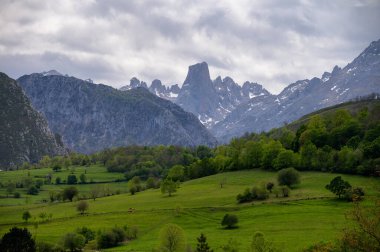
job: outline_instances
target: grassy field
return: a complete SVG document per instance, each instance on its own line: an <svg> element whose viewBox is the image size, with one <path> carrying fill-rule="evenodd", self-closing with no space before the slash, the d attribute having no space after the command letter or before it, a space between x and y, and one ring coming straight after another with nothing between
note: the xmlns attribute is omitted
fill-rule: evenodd
<svg viewBox="0 0 380 252"><path fill-rule="evenodd" d="M157 246L160 229L167 223L175 223L182 227L185 231L188 243L194 247L196 243L196 239L202 231L207 237L210 246L216 251L231 238L236 239L240 244L241 251L246 251L251 241L253 234L257 231L263 232L268 239L285 251L299 251L308 246L320 241L328 241L337 238L342 228L348 225L345 215L352 207L352 203L339 201L328 191L324 187L336 174L313 172L303 172L301 179L302 183L292 191L290 198L276 198L272 194L269 199L263 202L257 202L238 205L236 201L236 195L248 187L271 181L276 182L276 173L257 170L219 174L182 183L177 192L171 197L161 194L160 190L150 189L132 196L125 193L89 201L90 207L88 214L80 215L75 209L75 202L57 203L24 204L9 206L5 206L7 199L0 199L0 234L4 233L12 226L27 226L38 240L58 242L65 233L74 231L77 227L86 226L95 230L102 230L116 226L136 226L139 230L138 239L107 251L150 251ZM369 178L358 176L342 175L343 179L349 181L351 185L363 187L366 193L363 205L372 205L380 196L380 178ZM225 213L235 213L239 219L239 228L231 230L221 229L220 222ZM118 178L119 174L106 173L99 166L94 171L94 180L103 181L102 171L106 180L111 181ZM38 215L42 212L52 215L52 219L39 224L37 229L33 222L39 220ZM29 224L22 223L21 215L24 210L29 210L33 217ZM1 182L13 176L21 176L19 171L0 175ZM81 192L85 192L90 185L77 185ZM111 186L126 188L125 183L110 183ZM52 190L56 185L44 186L47 190ZM223 180L227 181L222 189L219 183ZM91 168L87 168L87 173L90 178ZM130 208L135 208L134 212L127 211ZM176 208L181 209L178 215ZM42 174L48 171L38 171ZM43 196L30 196L38 198Z"/></svg>

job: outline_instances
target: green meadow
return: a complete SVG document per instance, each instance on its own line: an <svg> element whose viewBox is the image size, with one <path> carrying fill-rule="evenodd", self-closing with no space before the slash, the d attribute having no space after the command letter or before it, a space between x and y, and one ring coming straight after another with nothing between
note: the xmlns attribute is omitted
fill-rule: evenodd
<svg viewBox="0 0 380 252"><path fill-rule="evenodd" d="M256 230L264 233L267 238L284 251L299 251L320 241L332 241L339 237L341 230L351 223L344 216L353 208L353 203L338 200L325 187L337 174L314 172L301 172L301 184L292 190L289 198L276 198L272 193L268 200L237 205L236 195L243 192L245 188L268 182L276 182L276 173L259 170L252 170L223 173L184 182L172 197L162 194L159 189L150 189L130 196L125 182L112 182L124 177L119 173L109 173L99 165L86 168L86 176L94 182L93 184L80 184L76 185L81 194L85 194L94 186L108 186L111 196L89 200L89 211L82 216L75 210L76 202L52 203L43 203L43 199L48 199L49 191L58 191L68 185L44 185L39 195L26 198L23 191L20 199L6 198L4 188L0 193L4 197L0 199L0 234L6 233L12 226L27 227L37 239L54 243L59 242L63 235L85 225L94 230L102 230L118 226L138 227L138 238L106 251L150 251L158 245L160 229L167 223L175 223L184 229L188 244L195 248L197 238L202 232L206 235L210 247L216 251L231 238L239 242L241 251L246 251ZM349 181L352 186L362 187L366 194L362 205L371 206L380 196L380 178L346 175L342 175L343 179ZM25 176L43 176L52 169L40 169L38 170L0 172L1 183ZM227 212L237 215L239 221L237 229L225 230L220 226L221 219ZM32 216L27 224L21 218L24 210L29 210ZM38 216L42 213L52 214L52 219L42 222ZM67 177L71 169L51 174L55 176ZM84 172L83 168L76 167L74 173L78 176ZM221 181L225 182L221 188Z"/></svg>

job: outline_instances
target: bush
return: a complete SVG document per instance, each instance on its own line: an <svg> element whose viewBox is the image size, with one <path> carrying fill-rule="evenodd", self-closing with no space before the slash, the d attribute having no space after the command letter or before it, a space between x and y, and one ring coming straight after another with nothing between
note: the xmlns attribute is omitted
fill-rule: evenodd
<svg viewBox="0 0 380 252"><path fill-rule="evenodd" d="M97 239L98 247L99 248L108 248L113 247L117 245L116 239L116 235L112 232L110 231L109 231L99 234Z"/></svg>
<svg viewBox="0 0 380 252"><path fill-rule="evenodd" d="M242 203L249 202L253 200L252 194L249 188L246 188L243 194L239 194L237 195L237 199L238 203Z"/></svg>
<svg viewBox="0 0 380 252"><path fill-rule="evenodd" d="M88 202L83 200L82 200L78 202L76 206L77 211L81 213L79 214L83 214L88 210L89 206Z"/></svg>
<svg viewBox="0 0 380 252"><path fill-rule="evenodd" d="M82 235L74 233L67 233L63 238L63 245L64 249L68 249L71 251L81 251L85 244L85 239Z"/></svg>
<svg viewBox="0 0 380 252"><path fill-rule="evenodd" d="M21 229L21 228L14 227L10 229L8 233L4 234L0 242L0 250L3 251L17 251L32 252L36 251L36 247L34 239L32 237L31 233L25 228Z"/></svg>
<svg viewBox="0 0 380 252"><path fill-rule="evenodd" d="M92 230L84 226L85 227L79 228L77 229L77 233L83 235L83 236L85 239L85 243L89 243L88 242L95 239L95 232Z"/></svg>
<svg viewBox="0 0 380 252"><path fill-rule="evenodd" d="M60 177L56 177L56 181L55 179L56 184L61 184L61 178Z"/></svg>
<svg viewBox="0 0 380 252"><path fill-rule="evenodd" d="M72 201L75 196L78 195L78 191L76 187L72 186L70 187L68 187L63 190L62 195L63 200L69 199L68 200Z"/></svg>
<svg viewBox="0 0 380 252"><path fill-rule="evenodd" d="M29 187L28 191L27 189L27 194L32 195L38 195L39 191L35 186L30 186L32 187Z"/></svg>
<svg viewBox="0 0 380 252"><path fill-rule="evenodd" d="M290 193L290 188L286 186L280 186L278 189L279 194L283 197L289 197Z"/></svg>
<svg viewBox="0 0 380 252"><path fill-rule="evenodd" d="M67 184L77 184L77 177L74 175L68 175L67 180Z"/></svg>
<svg viewBox="0 0 380 252"><path fill-rule="evenodd" d="M266 189L271 193L272 193L272 190L274 186L274 183L270 182L269 181L266 185Z"/></svg>
<svg viewBox="0 0 380 252"><path fill-rule="evenodd" d="M364 195L365 194L363 189L359 187L351 188L351 187L347 189L344 194L344 198L348 201L354 201L354 202L362 200L362 198Z"/></svg>
<svg viewBox="0 0 380 252"><path fill-rule="evenodd" d="M327 189L338 196L338 198L341 198L341 196L346 194L349 189L351 189L351 185L346 181L345 181L340 177L342 176L338 176L331 180L329 184L324 187Z"/></svg>
<svg viewBox="0 0 380 252"><path fill-rule="evenodd" d="M14 194L14 198L20 198L21 196L20 192L15 192Z"/></svg>
<svg viewBox="0 0 380 252"><path fill-rule="evenodd" d="M253 187L252 191L252 195L253 199L262 200L264 200L268 198L269 196L269 194L265 188L255 187Z"/></svg>
<svg viewBox="0 0 380 252"><path fill-rule="evenodd" d="M283 169L278 172L278 181L279 185L285 185L291 187L296 184L299 184L300 182L300 175L298 171L296 169L292 168L286 168L288 169Z"/></svg>
<svg viewBox="0 0 380 252"><path fill-rule="evenodd" d="M238 219L236 215L230 214L226 214L223 218L221 224L223 226L227 228L228 229L236 228L236 224L238 223Z"/></svg>

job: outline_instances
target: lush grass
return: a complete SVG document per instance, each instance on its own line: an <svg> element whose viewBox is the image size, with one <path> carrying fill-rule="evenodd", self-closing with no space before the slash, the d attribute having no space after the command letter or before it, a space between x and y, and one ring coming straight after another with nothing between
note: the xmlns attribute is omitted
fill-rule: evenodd
<svg viewBox="0 0 380 252"><path fill-rule="evenodd" d="M89 201L90 207L88 215L80 216L75 209L75 202L44 204L32 204L17 206L6 206L0 207L0 233L5 233L12 225L27 226L36 235L38 240L58 242L64 233L73 231L78 227L87 226L95 230L111 228L116 225L121 226L136 226L140 229L138 239L111 250L112 251L151 251L153 247L157 246L159 230L167 223L176 223L184 229L189 243L194 246L201 232L205 233L211 247L216 249L227 242L229 238L234 238L240 243L241 251L245 251L249 245L253 235L257 231L263 232L267 238L286 251L298 251L305 247L322 240L334 240L338 235L340 231L347 223L344 214L352 208L352 203L339 201L328 191L324 187L336 174L313 172L302 172L302 183L292 191L289 198L276 198L272 195L267 201L250 203L240 205L236 204L236 195L248 187L270 181L276 182L276 173L256 170L220 174L186 182L182 184L177 193L170 197L161 194L159 190L148 190L135 195L121 194ZM376 178L369 178L358 176L342 175L343 179L347 180L354 186L362 186L366 193L366 199L362 204L370 206L380 195L380 180ZM21 218L22 212L27 209L37 221L39 213L44 212L53 214L52 221L41 223L36 230L33 223L24 224ZM220 222L226 212L236 214L239 219L239 228L231 230L221 229ZM221 188L219 182L226 179L226 184ZM178 216L175 210L178 206L181 210ZM128 208L135 208L135 212L129 212Z"/></svg>

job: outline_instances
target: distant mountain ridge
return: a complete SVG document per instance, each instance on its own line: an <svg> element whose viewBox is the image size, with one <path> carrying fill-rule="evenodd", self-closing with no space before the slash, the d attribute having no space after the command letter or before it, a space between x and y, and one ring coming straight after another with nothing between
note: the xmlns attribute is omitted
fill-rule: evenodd
<svg viewBox="0 0 380 252"><path fill-rule="evenodd" d="M192 112L213 134L220 142L228 142L231 138L240 136L247 132L257 132L266 131L297 119L304 115L322 108L341 103L357 97L380 92L380 39L373 42L356 58L342 69L336 65L331 72L326 72L319 78L306 79L297 81L289 85L278 95L273 95L260 85L256 83L246 82L241 86L234 82L231 77L218 77L212 81L210 77L207 63L203 62L190 66L187 76L181 88L176 87L175 95L169 97L168 93L169 87L162 89L158 93L152 84L148 89L158 96L175 102L187 111Z"/></svg>
<svg viewBox="0 0 380 252"><path fill-rule="evenodd" d="M97 84L71 77L59 75L46 75L37 73L23 76L17 80L31 100L34 107L45 115L53 131L61 134L68 147L78 152L89 153L116 146L135 145L179 145L186 146L205 145L212 146L216 145L216 140L197 119L194 115L185 111L177 105L153 95L144 88L135 88L128 91L120 91L105 85Z"/></svg>
<svg viewBox="0 0 380 252"><path fill-rule="evenodd" d="M60 136L53 134L49 129L47 121L42 115L33 108L29 100L15 81L3 73L0 73L0 169L11 169L16 168L24 162L37 162L42 156L47 155L51 156L56 155L63 155L67 153L61 141Z"/></svg>

